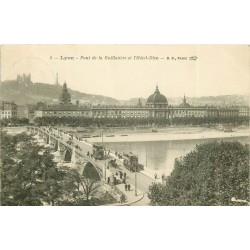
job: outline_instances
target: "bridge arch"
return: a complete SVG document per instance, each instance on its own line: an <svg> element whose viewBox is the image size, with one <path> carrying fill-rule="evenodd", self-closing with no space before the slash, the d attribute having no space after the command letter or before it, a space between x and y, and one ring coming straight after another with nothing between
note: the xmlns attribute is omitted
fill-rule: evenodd
<svg viewBox="0 0 250 250"><path fill-rule="evenodd" d="M89 178L93 179L97 181L100 181L102 178L99 171L97 169L92 163L88 161L85 165L82 172L82 175L88 177L86 178L91 177Z"/></svg>
<svg viewBox="0 0 250 250"><path fill-rule="evenodd" d="M63 160L66 162L71 162L72 153L71 152L69 149L66 149L63 156Z"/></svg>

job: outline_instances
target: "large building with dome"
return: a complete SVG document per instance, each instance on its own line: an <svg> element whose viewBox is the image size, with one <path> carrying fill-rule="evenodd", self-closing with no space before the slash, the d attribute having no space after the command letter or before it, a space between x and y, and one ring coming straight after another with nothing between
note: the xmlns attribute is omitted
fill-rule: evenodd
<svg viewBox="0 0 250 250"><path fill-rule="evenodd" d="M64 83L62 93L59 99L59 105L44 105L35 111L35 117L81 117L104 118L153 118L172 119L176 117L235 117L239 116L239 109L234 107L230 108L226 108L206 106L192 106L188 104L185 95L181 104L176 106L169 105L169 104L165 95L161 94L157 85L154 93L149 96L145 105L144 106L139 98L138 104L133 106L123 105L125 106L117 105L112 106L98 105L93 106L91 105L80 106L77 101L77 105L71 104L71 97L69 92L68 92L66 83Z"/></svg>

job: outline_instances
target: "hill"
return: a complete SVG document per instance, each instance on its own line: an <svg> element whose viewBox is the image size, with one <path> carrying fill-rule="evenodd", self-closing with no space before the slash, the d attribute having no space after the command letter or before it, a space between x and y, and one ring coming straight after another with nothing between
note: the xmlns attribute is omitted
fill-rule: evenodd
<svg viewBox="0 0 250 250"><path fill-rule="evenodd" d="M49 104L58 103L58 99L60 95L62 90L62 86L58 84L56 85L49 84L43 83L35 83L31 82L23 84L15 80L9 80L1 83L0 101L15 101L16 104L27 104L34 103L42 101L42 102L46 101ZM95 95L83 93L70 89L68 90L71 95L71 99L73 103L77 100L81 103L104 104L110 104L114 105L119 103L119 101L113 98L99 95Z"/></svg>
<svg viewBox="0 0 250 250"><path fill-rule="evenodd" d="M58 103L58 99L60 95L62 90L62 86L58 84L34 83L30 81L24 83L17 80L8 80L1 83L0 101L14 101L18 104L25 104L36 103L41 101L44 102L45 101L49 104L54 104ZM221 96L210 96L198 97L186 97L187 101L190 105L197 106L206 106L204 105L212 106L242 106L249 105L249 96L245 95L225 95ZM121 104L126 105L136 105L138 102L138 98L132 98L129 100L119 100L109 97L99 95L95 95L84 93L70 89L71 99L74 104L78 100L80 104L87 103L98 104L113 105L117 105ZM169 105L178 105L182 103L183 99L182 97L174 97L176 98L167 97ZM141 98L142 104L144 105L148 99L145 98Z"/></svg>

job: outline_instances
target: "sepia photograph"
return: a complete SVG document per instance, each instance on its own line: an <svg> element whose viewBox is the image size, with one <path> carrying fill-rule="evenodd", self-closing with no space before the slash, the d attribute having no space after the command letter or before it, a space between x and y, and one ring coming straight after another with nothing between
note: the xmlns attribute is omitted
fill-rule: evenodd
<svg viewBox="0 0 250 250"><path fill-rule="evenodd" d="M0 45L0 88L1 206L250 206L249 185L249 131L250 87L249 83L250 53L250 45L168 45L158 44L88 45L43 45L34 44L26 45Z"/></svg>
<svg viewBox="0 0 250 250"><path fill-rule="evenodd" d="M1 249L36 250L53 249L66 250L91 249L196 250L232 250L249 248L250 161L250 58L249 7L246 1L206 1L190 0L164 1L160 0L148 1L83 0L61 1L2 0L1 4L0 67L0 171Z"/></svg>

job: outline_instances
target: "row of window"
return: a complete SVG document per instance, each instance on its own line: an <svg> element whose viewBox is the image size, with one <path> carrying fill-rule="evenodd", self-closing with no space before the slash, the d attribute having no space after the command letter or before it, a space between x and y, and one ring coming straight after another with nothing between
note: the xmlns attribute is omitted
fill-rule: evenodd
<svg viewBox="0 0 250 250"><path fill-rule="evenodd" d="M136 113L141 114L148 114L148 111L107 111L107 114L112 114L110 115L115 114L127 114L131 113L129 114L135 114L133 113L138 114ZM101 114L99 115L105 114L105 111L93 111L93 112L94 115L99 114L97 115Z"/></svg>
<svg viewBox="0 0 250 250"><path fill-rule="evenodd" d="M56 111L46 111L43 113L48 114L84 114L88 115L90 113L86 112L82 111L83 112L77 111L71 111L73 112L69 111L65 112L67 111L61 111L63 112L59 111L58 112Z"/></svg>
<svg viewBox="0 0 250 250"><path fill-rule="evenodd" d="M15 114L17 113L15 112L11 111L13 112L9 111L2 111L2 114L12 114L10 113Z"/></svg>
<svg viewBox="0 0 250 250"><path fill-rule="evenodd" d="M188 114L186 113L193 114L203 114L206 112L204 111L189 111L185 110L187 111L183 110L177 110L173 113L177 114L181 114L184 113Z"/></svg>
<svg viewBox="0 0 250 250"><path fill-rule="evenodd" d="M107 115L107 118L119 118L117 117L124 118L146 118L149 116L145 115L145 116L143 115L139 116L141 115L136 116L130 115L132 116L128 115L124 116L126 115L120 116ZM105 118L105 116L100 116L96 115L98 116L94 116L94 118Z"/></svg>

